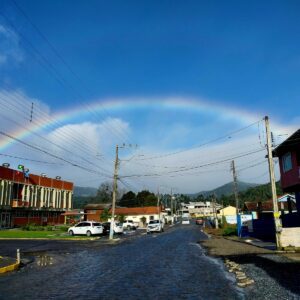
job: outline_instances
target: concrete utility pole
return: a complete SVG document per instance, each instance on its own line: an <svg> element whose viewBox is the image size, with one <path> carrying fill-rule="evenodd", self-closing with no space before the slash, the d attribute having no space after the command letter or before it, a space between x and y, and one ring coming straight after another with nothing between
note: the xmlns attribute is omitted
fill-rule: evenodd
<svg viewBox="0 0 300 300"><path fill-rule="evenodd" d="M214 192L213 199L213 208L215 220L215 228L218 229L219 227L218 219L217 215L216 202L216 195Z"/></svg>
<svg viewBox="0 0 300 300"><path fill-rule="evenodd" d="M171 224L173 224L173 192L171 187L171 201L170 205L171 207Z"/></svg>
<svg viewBox="0 0 300 300"><path fill-rule="evenodd" d="M280 214L279 214L277 198L276 185L274 169L274 165L272 151L272 142L268 116L265 116L266 137L267 139L267 154L269 166L270 183L271 183L272 196L273 204L274 216L276 240L277 249L281 249L280 236L282 225L281 226L281 221L279 217Z"/></svg>
<svg viewBox="0 0 300 300"><path fill-rule="evenodd" d="M233 183L235 199L236 209L236 214L238 217L239 209L239 205L238 192L237 181L237 177L235 168L235 164L234 159L231 164L231 169L233 173Z"/></svg>
<svg viewBox="0 0 300 300"><path fill-rule="evenodd" d="M160 221L160 206L159 208L160 200L159 188L158 186L157 193L157 207L159 219Z"/></svg>
<svg viewBox="0 0 300 300"><path fill-rule="evenodd" d="M119 161L118 154L118 150L119 148L117 144L116 147L116 155L114 169L114 173L113 188L112 207L112 214L111 219L110 230L109 239L111 240L113 239L114 225L115 208L117 191L118 170Z"/></svg>

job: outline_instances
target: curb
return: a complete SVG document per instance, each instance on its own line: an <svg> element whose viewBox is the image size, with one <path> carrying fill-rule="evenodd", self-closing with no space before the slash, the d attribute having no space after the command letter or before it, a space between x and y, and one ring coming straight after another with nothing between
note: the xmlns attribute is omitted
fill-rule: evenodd
<svg viewBox="0 0 300 300"><path fill-rule="evenodd" d="M1 267L0 270L0 274L2 274L8 272L13 271L19 268L20 263L16 262L16 263L8 265L9 266Z"/></svg>

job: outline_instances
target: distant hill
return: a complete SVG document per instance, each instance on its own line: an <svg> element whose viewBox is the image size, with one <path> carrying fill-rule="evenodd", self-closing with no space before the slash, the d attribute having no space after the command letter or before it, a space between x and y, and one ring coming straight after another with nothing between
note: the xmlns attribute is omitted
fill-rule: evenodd
<svg viewBox="0 0 300 300"><path fill-rule="evenodd" d="M89 187L84 187L74 186L74 196L77 197L92 197L96 196L97 192L97 188Z"/></svg>
<svg viewBox="0 0 300 300"><path fill-rule="evenodd" d="M215 189L208 191L203 191L198 193L192 194L187 195L192 198L196 198L197 196L202 195L206 198L207 197L215 194L218 198L222 196L223 195L228 196L233 194L233 182L229 182L229 183L223 185ZM237 185L238 187L238 192L242 192L254 187L259 186L259 184L249 183L238 181Z"/></svg>

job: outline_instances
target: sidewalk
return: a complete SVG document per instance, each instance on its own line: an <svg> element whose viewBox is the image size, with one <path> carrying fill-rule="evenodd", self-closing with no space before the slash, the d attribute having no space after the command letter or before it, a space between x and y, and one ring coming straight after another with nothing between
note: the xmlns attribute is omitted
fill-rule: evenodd
<svg viewBox="0 0 300 300"><path fill-rule="evenodd" d="M0 255L0 274L15 270L19 267L19 264L16 259L8 257L1 257Z"/></svg>
<svg viewBox="0 0 300 300"><path fill-rule="evenodd" d="M243 243L249 244L254 246L266 249L276 251L276 243L274 242L268 242L260 240L256 238L250 237L242 238L238 237L234 236L236 237L223 237L230 240L237 241Z"/></svg>

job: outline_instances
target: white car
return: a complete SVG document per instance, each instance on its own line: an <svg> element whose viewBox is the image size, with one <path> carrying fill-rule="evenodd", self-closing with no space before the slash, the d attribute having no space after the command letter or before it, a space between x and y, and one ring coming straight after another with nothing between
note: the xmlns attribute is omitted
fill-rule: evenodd
<svg viewBox="0 0 300 300"><path fill-rule="evenodd" d="M136 229L138 227L138 223L134 222L132 221L134 220L127 220L123 222L123 228L130 229Z"/></svg>
<svg viewBox="0 0 300 300"><path fill-rule="evenodd" d="M164 230L164 223L162 221L158 220L150 220L147 226L147 232L148 234L152 232L163 232Z"/></svg>
<svg viewBox="0 0 300 300"><path fill-rule="evenodd" d="M103 233L103 226L100 224L102 223L91 221L83 221L74 226L69 228L68 230L68 234L72 236L75 235L85 235L89 236L101 234Z"/></svg>
<svg viewBox="0 0 300 300"><path fill-rule="evenodd" d="M189 218L185 217L183 217L182 220L182 224L190 224L190 222Z"/></svg>
<svg viewBox="0 0 300 300"><path fill-rule="evenodd" d="M118 234L122 234L123 232L123 227L122 223L115 222L114 224L114 228L113 226L114 233Z"/></svg>

